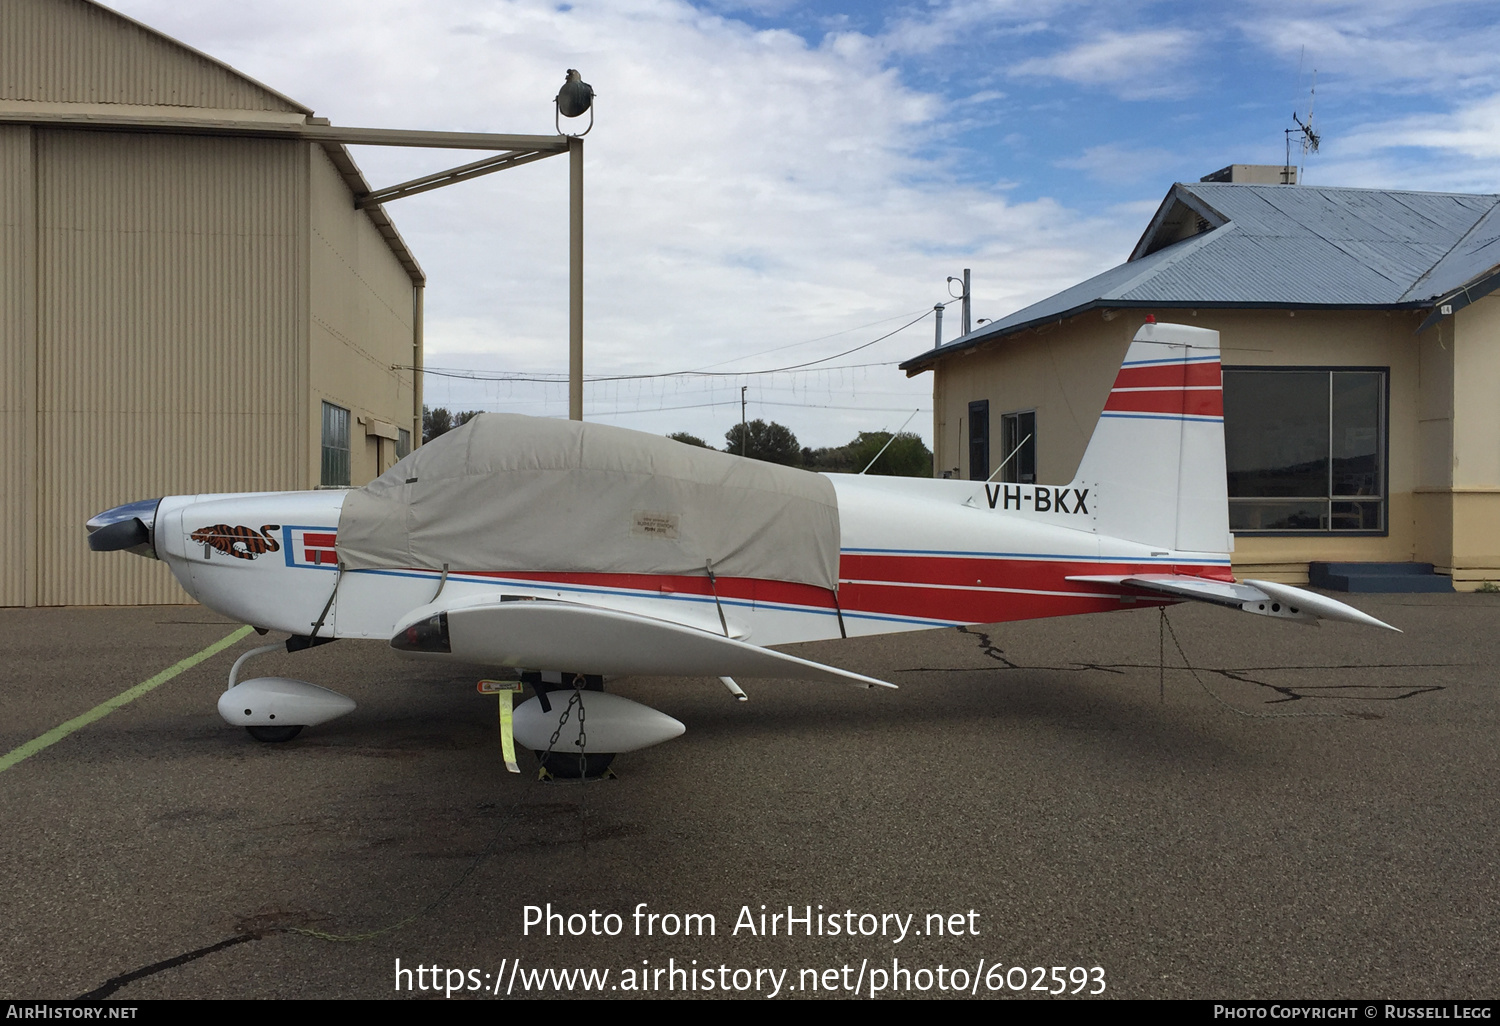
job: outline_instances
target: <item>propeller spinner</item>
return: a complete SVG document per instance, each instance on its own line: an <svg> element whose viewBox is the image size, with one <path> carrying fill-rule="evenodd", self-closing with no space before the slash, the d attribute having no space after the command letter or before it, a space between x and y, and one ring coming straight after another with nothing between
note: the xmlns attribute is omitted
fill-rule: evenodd
<svg viewBox="0 0 1500 1026"><path fill-rule="evenodd" d="M104 511L86 521L89 548L94 551L129 551L153 559L157 558L154 543L154 522L160 499L133 502Z"/></svg>

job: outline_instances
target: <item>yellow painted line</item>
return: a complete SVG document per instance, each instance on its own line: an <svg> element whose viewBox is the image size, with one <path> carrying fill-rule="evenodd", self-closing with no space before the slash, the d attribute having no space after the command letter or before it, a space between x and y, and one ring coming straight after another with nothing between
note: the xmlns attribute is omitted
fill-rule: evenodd
<svg viewBox="0 0 1500 1026"><path fill-rule="evenodd" d="M236 643L252 632L252 627L245 625L220 640L86 712L63 723L0 757L0 773L5 770L153 690L161 685Z"/></svg>

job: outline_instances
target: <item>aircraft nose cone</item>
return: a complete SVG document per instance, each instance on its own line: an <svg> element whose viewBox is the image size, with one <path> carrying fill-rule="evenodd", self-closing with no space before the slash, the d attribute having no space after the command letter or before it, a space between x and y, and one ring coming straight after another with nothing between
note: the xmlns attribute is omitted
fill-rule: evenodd
<svg viewBox="0 0 1500 1026"><path fill-rule="evenodd" d="M93 551L129 551L151 558L157 558L154 543L154 523L160 499L138 501L112 508L96 515L86 522L89 548Z"/></svg>

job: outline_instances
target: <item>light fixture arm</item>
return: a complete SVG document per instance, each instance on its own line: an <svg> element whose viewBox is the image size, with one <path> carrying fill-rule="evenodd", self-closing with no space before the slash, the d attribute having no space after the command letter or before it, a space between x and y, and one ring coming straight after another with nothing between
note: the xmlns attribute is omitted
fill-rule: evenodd
<svg viewBox="0 0 1500 1026"><path fill-rule="evenodd" d="M589 116L589 122L588 127L581 132L577 133L567 133L562 130L560 122L562 116L558 102L554 100L555 114L555 123L558 134L571 138L580 138L587 135L591 131L594 124L594 104L591 102L588 110Z"/></svg>

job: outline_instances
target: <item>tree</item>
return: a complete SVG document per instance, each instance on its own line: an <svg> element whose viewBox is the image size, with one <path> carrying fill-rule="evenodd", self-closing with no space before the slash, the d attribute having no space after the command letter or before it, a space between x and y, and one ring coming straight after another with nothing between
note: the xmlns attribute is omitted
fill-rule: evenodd
<svg viewBox="0 0 1500 1026"><path fill-rule="evenodd" d="M677 432L667 435L667 437L685 444L706 448L712 448L703 440L692 434L685 432Z"/></svg>
<svg viewBox="0 0 1500 1026"><path fill-rule="evenodd" d="M869 475L931 477L933 473L933 455L919 436L912 432L902 432L896 435L893 442L891 433L886 431L860 433L847 447L853 456L853 473L859 473L869 466ZM891 445L883 452L879 452L889 440Z"/></svg>
<svg viewBox="0 0 1500 1026"><path fill-rule="evenodd" d="M788 428L773 421L768 424L759 418L745 425L735 424L726 434L726 451L738 455L744 455L750 458L790 466L800 466L802 452L795 436Z"/></svg>
<svg viewBox="0 0 1500 1026"><path fill-rule="evenodd" d="M430 408L424 405L423 410L423 442L428 442L469 421L484 411L472 410L453 414L445 408Z"/></svg>
<svg viewBox="0 0 1500 1026"><path fill-rule="evenodd" d="M804 448L802 452L802 466L806 469L818 472L831 473L853 473L862 468L854 465L855 457L849 445L832 447Z"/></svg>
<svg viewBox="0 0 1500 1026"><path fill-rule="evenodd" d="M432 409L424 405L423 410L423 442L428 442L452 429L453 425L451 413L445 408Z"/></svg>

